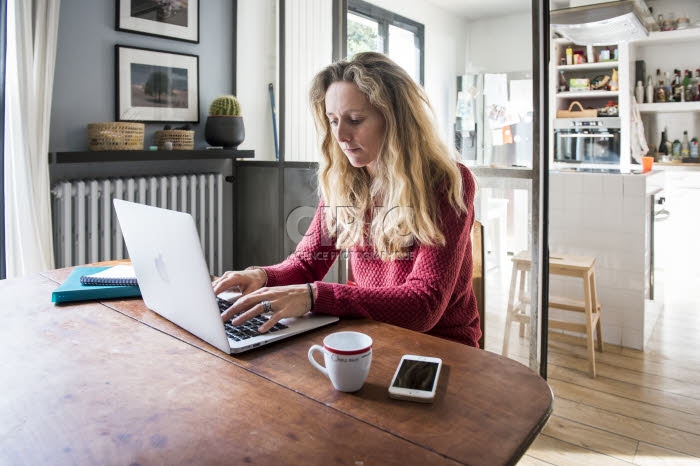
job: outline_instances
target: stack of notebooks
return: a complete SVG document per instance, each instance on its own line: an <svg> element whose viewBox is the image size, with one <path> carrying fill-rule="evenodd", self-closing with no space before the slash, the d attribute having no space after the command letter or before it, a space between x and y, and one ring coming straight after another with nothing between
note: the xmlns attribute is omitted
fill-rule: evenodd
<svg viewBox="0 0 700 466"><path fill-rule="evenodd" d="M133 267L129 265L109 266L93 267L79 266L74 268L64 283L55 289L52 294L52 302L56 303L129 297L136 297L141 295L134 272Z"/></svg>

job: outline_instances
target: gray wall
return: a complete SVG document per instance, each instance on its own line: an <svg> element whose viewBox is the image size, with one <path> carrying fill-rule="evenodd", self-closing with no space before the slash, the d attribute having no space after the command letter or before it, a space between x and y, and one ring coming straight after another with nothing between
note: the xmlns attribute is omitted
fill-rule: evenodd
<svg viewBox="0 0 700 466"><path fill-rule="evenodd" d="M232 92L232 59L235 33L233 14L233 0L200 0L200 44L117 31L115 27L116 2L112 0L62 0L61 5L51 119L49 147L50 152L87 150L87 123L115 121L115 44L197 55L199 56L200 106L200 123L195 126L195 148L202 148L206 146L203 136L205 122L209 104L217 95ZM146 124L145 147L155 144L153 135L163 124Z"/></svg>

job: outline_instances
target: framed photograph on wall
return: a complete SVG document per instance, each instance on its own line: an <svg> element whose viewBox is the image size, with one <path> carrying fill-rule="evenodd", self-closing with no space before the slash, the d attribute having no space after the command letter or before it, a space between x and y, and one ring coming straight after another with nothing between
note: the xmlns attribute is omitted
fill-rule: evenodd
<svg viewBox="0 0 700 466"><path fill-rule="evenodd" d="M117 0L116 17L116 30L131 32L197 43L199 43L199 0Z"/></svg>
<svg viewBox="0 0 700 466"><path fill-rule="evenodd" d="M199 93L198 56L194 55L160 51L149 49L115 45L116 63L116 120L121 121L164 122L199 122Z"/></svg>

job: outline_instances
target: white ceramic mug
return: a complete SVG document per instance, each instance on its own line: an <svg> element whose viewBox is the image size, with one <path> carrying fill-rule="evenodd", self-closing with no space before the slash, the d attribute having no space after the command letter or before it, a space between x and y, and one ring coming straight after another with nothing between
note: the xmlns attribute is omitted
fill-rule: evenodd
<svg viewBox="0 0 700 466"><path fill-rule="evenodd" d="M345 392L354 392L361 389L369 373L372 356L372 339L367 335L359 332L346 331L333 333L325 337L323 341L323 346L313 345L308 352L308 357L311 364L329 378L336 389ZM325 367L317 362L313 356L316 351L323 352Z"/></svg>

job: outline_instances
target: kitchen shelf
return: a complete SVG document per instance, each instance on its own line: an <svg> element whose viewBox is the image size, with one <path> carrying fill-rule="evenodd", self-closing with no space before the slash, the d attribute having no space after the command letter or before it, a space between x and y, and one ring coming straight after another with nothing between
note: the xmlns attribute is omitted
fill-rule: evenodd
<svg viewBox="0 0 700 466"><path fill-rule="evenodd" d="M556 95L557 98L561 98L572 99L570 98L580 99L601 98L616 97L619 95L619 91L567 91L563 92L558 92Z"/></svg>
<svg viewBox="0 0 700 466"><path fill-rule="evenodd" d="M556 70L565 71L577 71L600 70L604 70L616 68L618 67L619 63L618 61L609 61L605 62L600 62L579 64L565 65L558 65Z"/></svg>
<svg viewBox="0 0 700 466"><path fill-rule="evenodd" d="M638 104L638 110L641 112L669 113L688 112L700 112L700 102L677 102L655 103Z"/></svg>
<svg viewBox="0 0 700 466"><path fill-rule="evenodd" d="M137 150L111 151L86 151L64 152L54 152L49 154L49 162L54 164L71 163L117 162L157 161L224 159L254 158L254 150L203 149L205 150L183 150L161 151Z"/></svg>
<svg viewBox="0 0 700 466"><path fill-rule="evenodd" d="M651 32L647 38L634 41L635 44L650 45L657 43L669 43L671 42L675 44L685 42L697 41L700 37L700 28L697 27L680 30L666 31L659 31Z"/></svg>

